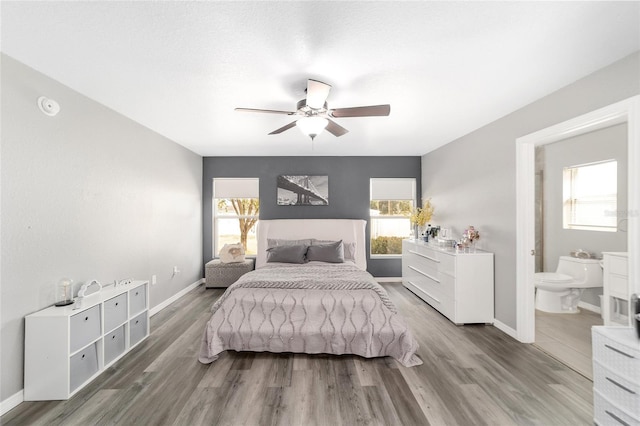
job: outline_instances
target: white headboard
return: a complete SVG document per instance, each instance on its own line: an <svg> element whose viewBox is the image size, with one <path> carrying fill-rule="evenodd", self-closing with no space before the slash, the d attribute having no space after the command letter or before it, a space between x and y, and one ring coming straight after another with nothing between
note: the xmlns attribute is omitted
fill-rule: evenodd
<svg viewBox="0 0 640 426"><path fill-rule="evenodd" d="M366 271L366 251L365 236L366 220L338 219L277 219L275 220L258 220L258 251L256 259L256 268L264 266L266 262L267 239L299 239L314 238L324 240L341 240L345 243L356 242L355 265Z"/></svg>

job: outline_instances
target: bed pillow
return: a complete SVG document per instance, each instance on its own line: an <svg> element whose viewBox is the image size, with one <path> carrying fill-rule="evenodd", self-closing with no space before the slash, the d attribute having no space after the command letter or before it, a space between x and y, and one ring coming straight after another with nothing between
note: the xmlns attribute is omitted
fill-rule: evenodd
<svg viewBox="0 0 640 426"><path fill-rule="evenodd" d="M316 244L308 247L306 257L308 261L318 261L330 263L344 263L344 246L342 240L327 244Z"/></svg>
<svg viewBox="0 0 640 426"><path fill-rule="evenodd" d="M307 251L308 245L283 245L279 246L275 246L267 249L267 263L287 263L302 264L307 262L305 255Z"/></svg>
<svg viewBox="0 0 640 426"><path fill-rule="evenodd" d="M270 248L280 246L303 245L309 246L313 243L311 239L288 240L289 239L267 239L267 248Z"/></svg>
<svg viewBox="0 0 640 426"><path fill-rule="evenodd" d="M355 262L355 258L356 244L355 242L345 243L343 242L344 259ZM331 244L336 243L336 241L326 240L320 240L314 239L311 241L311 245L320 245Z"/></svg>

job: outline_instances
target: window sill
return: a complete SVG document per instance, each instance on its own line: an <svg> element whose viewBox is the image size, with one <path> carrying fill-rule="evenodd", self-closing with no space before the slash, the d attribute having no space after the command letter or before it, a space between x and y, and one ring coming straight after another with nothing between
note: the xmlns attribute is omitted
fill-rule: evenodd
<svg viewBox="0 0 640 426"><path fill-rule="evenodd" d="M376 255L370 254L370 259L400 259L402 258L402 254L392 254L386 255L374 254Z"/></svg>

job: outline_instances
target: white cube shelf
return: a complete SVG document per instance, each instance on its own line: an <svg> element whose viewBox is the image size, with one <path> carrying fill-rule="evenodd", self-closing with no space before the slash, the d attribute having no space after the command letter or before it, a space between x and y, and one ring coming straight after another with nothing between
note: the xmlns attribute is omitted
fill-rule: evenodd
<svg viewBox="0 0 640 426"><path fill-rule="evenodd" d="M25 370L24 401L46 400L63 400L68 399L101 373L105 369L146 338L149 334L148 307L149 281L134 281L130 284L114 287L107 287L100 292L82 299L82 306L50 307L25 317Z"/></svg>

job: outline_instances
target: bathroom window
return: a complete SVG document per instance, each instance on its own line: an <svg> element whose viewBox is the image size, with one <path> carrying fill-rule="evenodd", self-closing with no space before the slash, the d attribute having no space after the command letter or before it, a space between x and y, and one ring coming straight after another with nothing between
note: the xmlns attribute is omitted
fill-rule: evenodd
<svg viewBox="0 0 640 426"><path fill-rule="evenodd" d="M574 229L613 232L617 232L617 161L613 160L563 168L563 200L564 212L563 225L564 229Z"/></svg>

